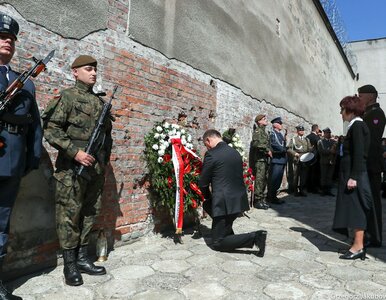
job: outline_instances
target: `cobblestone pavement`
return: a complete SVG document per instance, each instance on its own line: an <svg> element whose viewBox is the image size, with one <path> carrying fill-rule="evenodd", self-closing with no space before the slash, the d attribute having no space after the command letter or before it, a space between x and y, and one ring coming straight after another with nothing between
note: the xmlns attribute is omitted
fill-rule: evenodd
<svg viewBox="0 0 386 300"><path fill-rule="evenodd" d="M285 205L277 205L266 211L254 209L248 212L248 217L237 218L234 228L235 233L240 233L264 229L268 231L266 255L262 258L255 255L256 249L243 249L233 253L216 252L207 247L210 242L210 218L203 220L201 225L203 237L199 237L195 234L186 234L183 238L184 244L174 244L172 239L156 235L140 238L137 242L120 247L110 252L108 260L103 264L107 269L107 276L92 276L84 275L84 285L77 287L71 287L64 284L61 265L42 274L23 277L11 283L15 294L27 299L169 299L261 299L386 299L386 254L385 247L368 249L367 259L351 261L340 260L338 250L348 248L347 239L330 231L335 205L335 197L322 197L311 194L307 197L296 198L284 195Z"/></svg>

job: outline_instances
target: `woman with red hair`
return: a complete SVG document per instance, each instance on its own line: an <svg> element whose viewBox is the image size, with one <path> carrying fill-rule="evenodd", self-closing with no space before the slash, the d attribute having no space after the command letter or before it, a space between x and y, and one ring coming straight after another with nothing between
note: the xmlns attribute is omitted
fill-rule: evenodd
<svg viewBox="0 0 386 300"><path fill-rule="evenodd" d="M366 216L372 207L373 201L368 177L366 164L370 137L369 129L363 121L361 117L363 115L365 107L357 96L347 96L341 100L340 104L342 117L343 121L349 122L348 129L343 145L343 155L340 166L339 183L334 220L333 225L333 230L348 235L348 229L354 230L354 239L353 243L348 251L339 257L341 259L355 259L359 258L364 260L367 252L364 248L364 232L367 228Z"/></svg>

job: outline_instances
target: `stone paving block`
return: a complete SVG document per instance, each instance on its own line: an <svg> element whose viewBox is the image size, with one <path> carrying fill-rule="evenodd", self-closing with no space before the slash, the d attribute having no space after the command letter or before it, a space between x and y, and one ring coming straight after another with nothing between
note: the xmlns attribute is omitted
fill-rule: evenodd
<svg viewBox="0 0 386 300"><path fill-rule="evenodd" d="M87 288L83 287L72 287L66 286L61 290L54 292L46 292L38 296L36 299L40 299L45 300L43 299L51 300L55 299L56 300L69 300L67 299L76 300L93 300L95 296L95 293L91 290Z"/></svg>
<svg viewBox="0 0 386 300"><path fill-rule="evenodd" d="M310 300L322 300L341 299L354 299L354 295L344 290L339 290L333 289L335 290L319 290L315 292L311 295Z"/></svg>
<svg viewBox="0 0 386 300"><path fill-rule="evenodd" d="M195 283L194 282L182 288L181 291L185 296L188 299L194 299L217 300L222 298L226 296L228 293L227 289L223 286L216 282L208 282L204 285Z"/></svg>
<svg viewBox="0 0 386 300"><path fill-rule="evenodd" d="M306 286L313 288L320 289L334 289L334 290L342 286L341 282L335 277L331 275L322 273L320 272L316 272L308 274L302 275L301 274L299 282Z"/></svg>
<svg viewBox="0 0 386 300"><path fill-rule="evenodd" d="M178 249L171 249L169 250L165 250L161 252L158 254L161 258L165 260L174 259L178 260L179 259L185 259L193 255L193 253L192 252L188 250Z"/></svg>
<svg viewBox="0 0 386 300"><path fill-rule="evenodd" d="M226 272L230 274L250 274L252 277L258 271L259 267L259 266L247 261L238 261L234 260L232 261L227 261L223 263L220 267Z"/></svg>
<svg viewBox="0 0 386 300"><path fill-rule="evenodd" d="M136 295L130 298L130 299L135 300L158 300L162 299L173 300L182 300L186 299L184 296L175 291L167 291L161 290L157 289L159 290L151 290L136 294Z"/></svg>
<svg viewBox="0 0 386 300"><path fill-rule="evenodd" d="M264 287L270 283L266 281L264 281L254 276L249 273L246 273L242 275L232 276L228 276L221 281L221 284L229 289L229 290L233 291L246 292L244 291L253 292L259 294L261 294L263 290Z"/></svg>
<svg viewBox="0 0 386 300"><path fill-rule="evenodd" d="M206 282L211 282L220 281L224 278L229 276L229 274L224 272L219 266L208 266L204 265L198 266L191 268L184 273L184 276L190 278L192 282L200 283L202 284L206 284Z"/></svg>
<svg viewBox="0 0 386 300"><path fill-rule="evenodd" d="M136 280L130 280L126 279L124 280L120 279L116 279L109 282L107 282L101 285L96 289L97 297L99 299L127 299L131 296L140 291L141 291Z"/></svg>
<svg viewBox="0 0 386 300"><path fill-rule="evenodd" d="M154 274L154 270L150 267L148 266L130 265L128 266L123 266L119 268L110 271L111 275L118 279L126 279L128 280L133 279L137 279L149 276Z"/></svg>
<svg viewBox="0 0 386 300"><path fill-rule="evenodd" d="M346 285L346 290L356 295L360 295L369 299L378 299L382 297L386 298L386 286L383 282L383 284L375 283L370 280L354 280L352 281L348 281Z"/></svg>
<svg viewBox="0 0 386 300"><path fill-rule="evenodd" d="M182 260L173 260L169 259L171 260L166 260L155 262L152 266L155 270L166 273L179 273L184 271L190 268L191 266L190 264Z"/></svg>
<svg viewBox="0 0 386 300"><path fill-rule="evenodd" d="M364 270L359 270L353 265L352 261L347 261L347 265L345 266L333 267L329 267L326 271L326 273L330 274L344 281L351 282L349 281L362 280L370 280L372 276L372 272Z"/></svg>
<svg viewBox="0 0 386 300"><path fill-rule="evenodd" d="M191 283L194 279L195 278L189 278L180 274L172 274L158 273L151 276L145 278L140 282L140 286L144 289L146 290L150 288L168 290L178 290L184 286Z"/></svg>
<svg viewBox="0 0 386 300"><path fill-rule="evenodd" d="M195 255L188 258L187 259L186 261L190 263L192 265L198 267L204 265L208 266L213 265L219 265L223 263L224 261L224 259L214 254L206 254L202 255Z"/></svg>
<svg viewBox="0 0 386 300"><path fill-rule="evenodd" d="M160 260L160 258L158 254L154 253L137 253L131 255L122 257L121 259L121 263L123 263L127 265L142 265L149 266L156 262Z"/></svg>
<svg viewBox="0 0 386 300"><path fill-rule="evenodd" d="M273 299L282 299L289 300L287 299L298 300L303 300L309 299L310 291L296 282L286 282L284 283L275 283L267 285L264 289L264 293L271 297Z"/></svg>
<svg viewBox="0 0 386 300"><path fill-rule="evenodd" d="M290 281L294 281L298 279L300 274L299 272L292 269L288 267L275 266L271 266L263 269L257 273L256 277L257 277L270 283L275 282Z"/></svg>
<svg viewBox="0 0 386 300"><path fill-rule="evenodd" d="M225 297L224 300L233 300L237 299L248 300L268 300L273 299L263 294L259 294L253 293L248 292L248 288L245 288L246 292L234 292Z"/></svg>

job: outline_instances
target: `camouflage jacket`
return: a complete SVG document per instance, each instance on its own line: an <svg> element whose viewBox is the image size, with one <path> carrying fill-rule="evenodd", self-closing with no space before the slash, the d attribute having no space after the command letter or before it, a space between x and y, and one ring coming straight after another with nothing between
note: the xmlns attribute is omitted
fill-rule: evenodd
<svg viewBox="0 0 386 300"><path fill-rule="evenodd" d="M268 156L267 155L270 150L270 146L269 137L266 131L265 130L265 126L258 126L253 133L250 149L252 161L256 162L257 161L266 160Z"/></svg>
<svg viewBox="0 0 386 300"><path fill-rule="evenodd" d="M97 120L103 108L103 100L93 93L92 89L78 80L74 87L62 91L60 97L51 100L44 112L42 116L44 123L44 136L49 143L59 151L56 163L57 171L73 169L75 164L74 157L79 150L85 150ZM103 167L107 164L111 152L112 142L111 134L112 126L111 121L109 118L104 126L105 136L104 148L99 150L95 167L98 174L103 173Z"/></svg>

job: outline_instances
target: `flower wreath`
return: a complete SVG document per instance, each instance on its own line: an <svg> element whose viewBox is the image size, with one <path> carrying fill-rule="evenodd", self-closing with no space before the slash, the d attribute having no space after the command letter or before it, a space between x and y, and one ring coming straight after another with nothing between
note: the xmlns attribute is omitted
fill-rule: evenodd
<svg viewBox="0 0 386 300"><path fill-rule="evenodd" d="M203 196L198 187L198 180L202 165L201 159L195 154L195 150L192 143L192 137L187 130L176 124L170 124L167 122L157 122L151 131L145 137L145 156L149 172L150 188L157 196L153 201L154 207L166 207L172 216L174 211L174 220L176 228L176 233L182 233L183 212L192 212L196 214L196 210L199 201L203 201Z"/></svg>

